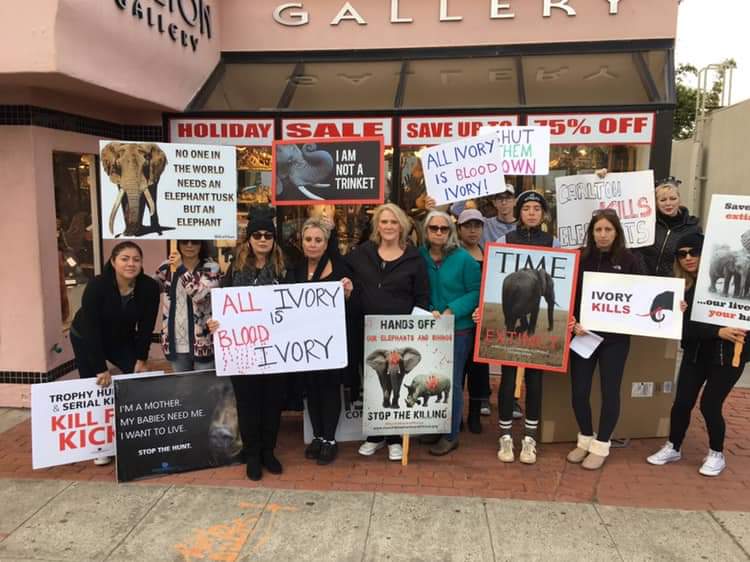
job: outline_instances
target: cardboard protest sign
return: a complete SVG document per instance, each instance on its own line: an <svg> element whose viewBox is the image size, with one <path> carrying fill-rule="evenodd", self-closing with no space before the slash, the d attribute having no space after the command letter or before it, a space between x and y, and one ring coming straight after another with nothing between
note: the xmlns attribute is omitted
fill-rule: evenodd
<svg viewBox="0 0 750 562"><path fill-rule="evenodd" d="M602 209L615 209L620 220L625 234L626 247L633 248L649 246L654 244L656 215L653 170L609 174L602 179L593 173L555 178L558 232L558 237L562 248L576 248L584 246L586 232L594 211Z"/></svg>
<svg viewBox="0 0 750 562"><path fill-rule="evenodd" d="M398 315L390 316L368 315L365 319L363 434L368 435L423 434L449 433L451 428L453 355L453 316L444 316L439 319L424 315Z"/></svg>
<svg viewBox="0 0 750 562"><path fill-rule="evenodd" d="M567 326L573 313L578 264L578 251L491 243L485 246L483 276L479 307L481 315L476 334L474 361L498 365L512 365L562 372L567 370L570 331Z"/></svg>
<svg viewBox="0 0 750 562"><path fill-rule="evenodd" d="M691 316L691 320L723 326L745 329L750 329L750 248L750 196L732 195L712 195L701 261L697 279Z"/></svg>
<svg viewBox="0 0 750 562"><path fill-rule="evenodd" d="M215 289L211 290L212 318L220 323L220 327L214 334L215 365L218 375L249 375L321 370L341 368L347 365L347 345L343 288L339 282L322 282Z"/></svg>
<svg viewBox="0 0 750 562"><path fill-rule="evenodd" d="M480 128L479 135L495 134L502 146L500 153L502 160L502 172L507 175L545 175L549 173L550 129L545 126L485 126Z"/></svg>
<svg viewBox="0 0 750 562"><path fill-rule="evenodd" d="M592 272L586 271L583 275L580 318L579 322L587 330L595 332L600 331L680 340L682 333L682 314L679 303L684 299L684 279L667 278L663 277Z"/></svg>
<svg viewBox="0 0 750 562"><path fill-rule="evenodd" d="M164 237L175 240L188 239L204 240L236 238L236 189L237 185L236 156L234 147L140 142L100 141L101 208L109 218L101 233L104 239L131 239Z"/></svg>
<svg viewBox="0 0 750 562"><path fill-rule="evenodd" d="M357 441L363 441L362 424L362 419L363 407L361 403L358 406L353 402L347 405L342 396L342 403L338 423L335 434L335 438L336 442ZM303 415L303 433L304 441L307 445L312 442L314 436L307 403L305 399L305 407Z"/></svg>
<svg viewBox="0 0 750 562"><path fill-rule="evenodd" d="M313 138L302 141L296 140L275 141L273 145L272 164L272 201L274 205L312 205L325 203L336 204L380 204L384 202L384 180L383 137L349 137L335 139Z"/></svg>
<svg viewBox="0 0 750 562"><path fill-rule="evenodd" d="M212 372L174 374L142 378L118 378L114 383L116 400L117 478L122 482L153 475L180 472L228 464L239 459L242 446L238 428L235 400L230 379L216 377Z"/></svg>

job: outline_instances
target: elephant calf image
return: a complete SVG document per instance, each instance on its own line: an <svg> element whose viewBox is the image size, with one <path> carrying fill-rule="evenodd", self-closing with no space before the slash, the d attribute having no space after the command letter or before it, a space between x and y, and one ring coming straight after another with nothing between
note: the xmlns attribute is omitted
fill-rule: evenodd
<svg viewBox="0 0 750 562"><path fill-rule="evenodd" d="M224 381L220 377L208 392L215 401L208 432L209 458L211 466L219 466L228 464L241 458L242 444L239 428L236 405L233 389L230 381Z"/></svg>
<svg viewBox="0 0 750 562"><path fill-rule="evenodd" d="M737 252L731 251L727 245L722 245L717 247L711 260L709 270L710 284L709 291L713 292L717 292L716 283L721 279L723 283L722 293L725 298L729 295L730 284L734 282L734 297L740 297L742 293L742 279L744 260L744 252Z"/></svg>
<svg viewBox="0 0 750 562"><path fill-rule="evenodd" d="M452 382L450 378L442 377L435 375L416 375L410 384L403 386L408 390L408 394L405 400L407 407L411 408L422 399L422 406L426 407L430 396L436 396L436 403L442 402L448 403Z"/></svg>
<svg viewBox="0 0 750 562"><path fill-rule="evenodd" d="M324 200L324 198L314 194L307 188L312 187L330 187L330 183L322 183L329 179L334 169L334 160L330 153L324 150L319 150L315 144L305 144L301 148L294 144L283 144L276 147L277 195L281 196L285 188L295 188L307 199ZM296 199L296 193L284 195L285 199Z"/></svg>
<svg viewBox="0 0 750 562"><path fill-rule="evenodd" d="M171 230L173 227L162 227L159 223L157 208L157 188L159 180L167 164L166 155L157 144L147 143L124 143L110 142L101 150L101 159L102 165L111 182L118 186L118 192L109 216L109 229L112 235L140 236L154 232L161 235L164 230ZM116 235L114 231L114 222L120 206L122 208L125 224L125 231ZM143 226L143 220L147 207L150 217L150 226Z"/></svg>
<svg viewBox="0 0 750 562"><path fill-rule="evenodd" d="M405 375L414 369L421 360L421 354L415 349L408 347L389 350L375 350L367 356L366 362L377 374L383 394L383 408L399 408L399 401L400 391Z"/></svg>
<svg viewBox="0 0 750 562"><path fill-rule="evenodd" d="M526 333L530 335L535 333L541 298L545 299L547 305L548 325L548 331L552 331L553 327L554 307L555 303L554 282L551 276L542 269L527 268L512 273L505 277L502 287L502 304L507 332Z"/></svg>

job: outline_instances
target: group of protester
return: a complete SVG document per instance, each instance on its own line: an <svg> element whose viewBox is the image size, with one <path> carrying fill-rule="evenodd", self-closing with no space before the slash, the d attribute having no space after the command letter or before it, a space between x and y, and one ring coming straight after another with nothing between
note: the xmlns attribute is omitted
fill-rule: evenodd
<svg viewBox="0 0 750 562"><path fill-rule="evenodd" d="M493 242L557 248L560 242L544 228L549 214L546 200L538 191L524 191L516 198L512 184L494 197L496 216L486 218L479 210L458 203L447 212L435 209L430 198L419 248L409 238L413 223L398 206L388 202L373 210L371 237L344 256L339 254L332 224L323 219L307 219L300 232L304 258L297 264L286 264L270 214L252 214L229 270L221 276L218 264L211 259L206 241L179 241L175 252L159 267L155 279L144 274L140 246L127 240L116 245L102 273L88 284L70 333L81 377L97 377L97 384L108 385L111 379L107 360L125 373L145 371L151 335L161 301L163 314L162 347L175 372L213 369L212 332L220 327L211 317L210 290L222 286L249 286L326 281L340 281L347 299L349 369L356 371L363 363L363 324L365 315L410 315L416 307L431 311L434 316L454 316L454 342L452 384L452 426L449 434L421 439L431 445L429 453L444 456L457 448L463 419L465 378L469 393L467 425L472 432L481 432L480 418L490 396L488 365L472 362L474 334L480 313L479 300L484 243ZM658 181L655 193L657 212L655 244L639 250L626 249L623 229L616 212L607 208L594 213L587 230L579 270L579 296L570 330L580 336L587 330L578 322L583 271L683 277L686 283L682 345L684 350L671 417L669 441L646 461L657 466L678 460L692 410L703 387L700 409L706 421L710 447L699 473L715 477L725 468L723 403L741 374L750 352L744 349L739 367L731 367L733 342L744 343L745 330L692 322L690 314L703 242L698 220L680 205L677 179ZM579 427L577 443L566 460L596 470L605 463L620 411L620 388L630 345L629 335L602 332L603 341L588 359L571 353L570 368L573 410ZM282 473L282 465L274 454L287 385L286 375L232 376L247 476L256 481L264 471ZM514 417L525 417L519 459L524 464L537 462L537 433L542 407L542 371L525 368L525 407L522 415L514 401L517 367L502 366L498 396L499 420L498 460L508 463L515 460L512 426ZM345 378L341 370L305 373L304 382L314 437L303 454L323 466L335 460L338 449L335 436L341 405L340 387ZM401 436L369 437L358 450L367 457L387 446L389 460L402 460ZM590 401L593 375L598 364L601 381L601 409L598 428L594 431ZM96 464L107 464L109 458L99 458Z"/></svg>

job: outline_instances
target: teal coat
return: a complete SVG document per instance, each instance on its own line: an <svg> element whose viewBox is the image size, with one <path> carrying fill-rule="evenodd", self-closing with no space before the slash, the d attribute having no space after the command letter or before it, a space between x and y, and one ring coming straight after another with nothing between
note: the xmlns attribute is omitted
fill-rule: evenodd
<svg viewBox="0 0 750 562"><path fill-rule="evenodd" d="M425 260L430 284L430 309L442 312L449 307L455 316L454 325L456 330L472 329L476 326L470 316L478 305L481 279L480 267L476 260L463 248L457 248L444 258L442 264L438 269L426 246L421 246L420 252Z"/></svg>

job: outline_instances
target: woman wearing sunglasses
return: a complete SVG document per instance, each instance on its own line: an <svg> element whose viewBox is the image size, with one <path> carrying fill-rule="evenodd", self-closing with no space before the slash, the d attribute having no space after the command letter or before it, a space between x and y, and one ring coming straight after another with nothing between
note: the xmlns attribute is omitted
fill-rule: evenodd
<svg viewBox="0 0 750 562"><path fill-rule="evenodd" d="M618 420L620 411L620 389L630 345L630 336L622 334L599 332L604 339L588 359L572 353L570 357L571 368L572 404L579 430L576 448L568 454L567 461L573 463L582 463L583 468L593 470L600 469L609 454L610 438ZM612 208L594 212L587 230L579 268L577 299L575 316L571 322L571 329L579 337L586 333L586 329L578 323L583 275L585 271L621 274L641 274L639 260L625 246L624 232L617 214ZM599 367L601 387L601 406L598 433L594 433L590 400L593 376L597 363Z"/></svg>
<svg viewBox="0 0 750 562"><path fill-rule="evenodd" d="M731 365L735 343L745 343L746 331L738 328L723 327L691 321L690 318L704 237L696 232L682 237L677 244L674 272L676 277L684 278L686 283L685 301L682 307L684 312L682 341L683 355L680 367L674 404L671 410L669 439L661 449L646 459L652 465L664 465L682 459L681 449L690 420L691 413L701 390L700 410L704 418L709 439L709 450L699 470L700 475L717 476L727 467L723 451L725 432L725 423L722 412L724 402L741 375L750 356L749 345L744 345L738 368Z"/></svg>
<svg viewBox="0 0 750 562"><path fill-rule="evenodd" d="M160 282L164 296L162 300L162 331L161 336L162 346L165 356L170 362L174 372L183 372L197 370L209 370L214 368L213 353L213 340L206 323L211 317L211 307L210 290L219 286L220 280L220 272L219 265L209 257L208 241L180 240L177 244L177 250L156 270L156 277Z"/></svg>
<svg viewBox="0 0 750 562"><path fill-rule="evenodd" d="M249 479L257 481L262 477L262 467L274 474L281 474L282 466L274 454L280 422L281 413L286 394L287 376L283 374L264 375L240 375L231 377L237 406L238 420L244 455L247 461L246 472ZM222 287L238 287L283 284L287 275L285 263L280 247L275 241L275 226L270 216L259 215L250 218L246 230L246 238L237 247L236 256L222 281ZM218 321L210 320L207 325L213 334L219 327Z"/></svg>
<svg viewBox="0 0 750 562"><path fill-rule="evenodd" d="M474 334L474 324L471 314L478 305L481 276L478 263L467 251L459 246L456 228L450 216L442 211L431 211L426 217L424 225L424 245L419 249L426 263L430 287L430 309L436 318L446 315L454 315L454 339L452 385L452 414L450 434L442 436L429 451L432 455L445 455L458 447L458 436L463 413L463 381L465 369Z"/></svg>

